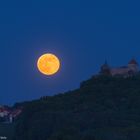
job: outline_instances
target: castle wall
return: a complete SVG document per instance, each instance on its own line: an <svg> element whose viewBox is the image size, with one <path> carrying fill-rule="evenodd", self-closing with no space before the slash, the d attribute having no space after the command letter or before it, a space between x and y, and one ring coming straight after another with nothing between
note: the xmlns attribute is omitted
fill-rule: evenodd
<svg viewBox="0 0 140 140"><path fill-rule="evenodd" d="M128 67L129 69L134 71L137 72L139 71L139 69L138 65L133 64L129 64Z"/></svg>
<svg viewBox="0 0 140 140"><path fill-rule="evenodd" d="M123 75L128 74L128 73L130 69L128 68L115 68L111 69L111 74L112 76L119 75Z"/></svg>
<svg viewBox="0 0 140 140"><path fill-rule="evenodd" d="M127 64L129 65L121 67L114 68L110 68L110 67L106 62L101 68L101 72L99 73L107 75L108 74L113 76L118 75L127 76L131 76L139 72L139 66L137 62L133 59Z"/></svg>

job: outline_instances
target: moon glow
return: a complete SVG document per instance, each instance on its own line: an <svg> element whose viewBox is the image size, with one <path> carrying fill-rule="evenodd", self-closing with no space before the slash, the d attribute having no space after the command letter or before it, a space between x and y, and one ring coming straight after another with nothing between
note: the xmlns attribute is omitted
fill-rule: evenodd
<svg viewBox="0 0 140 140"><path fill-rule="evenodd" d="M54 55L55 54L48 53L46 54L42 54L44 55L40 56L37 62L37 65L38 69L42 74L47 75L52 75L56 73L60 68L60 60L58 59L59 58Z"/></svg>

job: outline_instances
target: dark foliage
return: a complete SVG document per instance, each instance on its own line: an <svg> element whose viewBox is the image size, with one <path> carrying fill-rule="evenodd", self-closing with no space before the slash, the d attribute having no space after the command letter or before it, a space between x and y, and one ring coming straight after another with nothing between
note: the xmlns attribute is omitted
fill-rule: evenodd
<svg viewBox="0 0 140 140"><path fill-rule="evenodd" d="M103 76L93 77L87 81L81 83L80 88L74 91L71 91L64 94L60 94L52 97L47 97L47 99L43 100L42 99L26 103L22 114L17 122L16 127L16 131L14 140L113 140L140 140L140 76L139 74L136 76L128 78L116 77Z"/></svg>

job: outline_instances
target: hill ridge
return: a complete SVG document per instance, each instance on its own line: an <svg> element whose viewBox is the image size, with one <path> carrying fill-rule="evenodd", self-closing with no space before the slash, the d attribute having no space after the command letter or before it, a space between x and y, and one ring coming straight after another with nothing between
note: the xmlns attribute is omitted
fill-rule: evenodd
<svg viewBox="0 0 140 140"><path fill-rule="evenodd" d="M17 122L16 129L15 140L64 140L78 140L76 139L85 140L110 140L114 139L119 140L129 140L134 139L136 140L140 138L140 77L140 73L135 76L126 78L121 77L101 76L98 77L94 76L88 80L81 83L80 88L72 91L67 92L63 94L56 95L52 97L48 97L44 100L41 99L27 103L24 109L22 114Z"/></svg>

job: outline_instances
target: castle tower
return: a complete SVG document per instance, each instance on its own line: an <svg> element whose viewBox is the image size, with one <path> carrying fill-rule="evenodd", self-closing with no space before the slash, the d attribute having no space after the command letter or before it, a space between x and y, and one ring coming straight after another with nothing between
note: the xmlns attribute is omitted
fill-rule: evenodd
<svg viewBox="0 0 140 140"><path fill-rule="evenodd" d="M106 62L101 66L101 70L100 73L106 75L110 75L110 68L107 62Z"/></svg>
<svg viewBox="0 0 140 140"><path fill-rule="evenodd" d="M135 73L139 71L139 66L136 60L134 59L130 60L130 62L128 63L128 67L131 71L135 72Z"/></svg>

